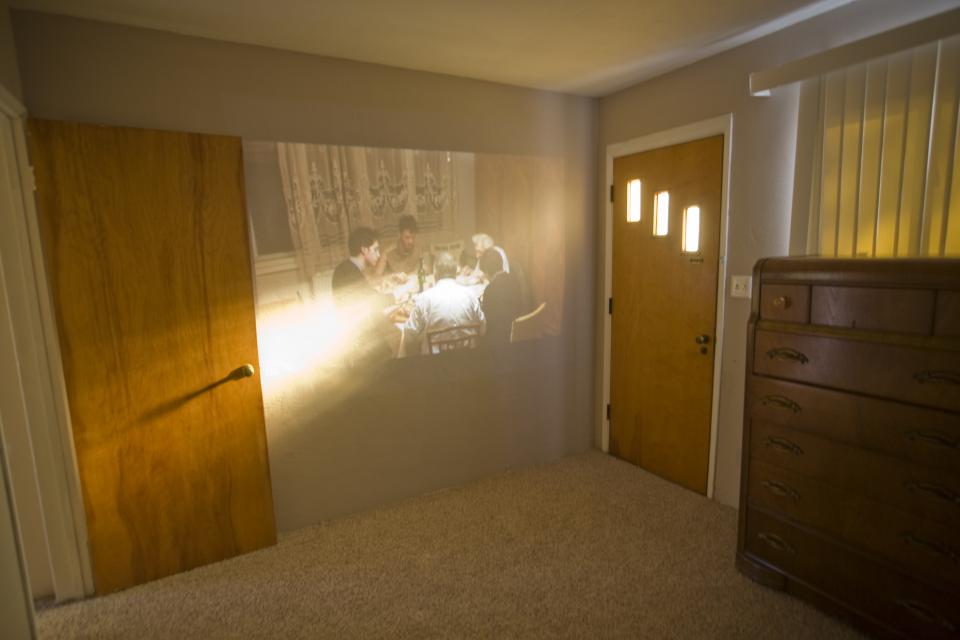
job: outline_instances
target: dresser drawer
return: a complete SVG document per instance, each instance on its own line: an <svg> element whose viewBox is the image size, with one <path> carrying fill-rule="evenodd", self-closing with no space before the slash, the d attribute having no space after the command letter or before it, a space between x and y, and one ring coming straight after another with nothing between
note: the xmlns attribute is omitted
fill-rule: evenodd
<svg viewBox="0 0 960 640"><path fill-rule="evenodd" d="M930 335L932 331L936 292L932 290L914 289L890 289L870 287L830 286L813 286L811 292L810 315L812 324L866 330L899 332Z"/></svg>
<svg viewBox="0 0 960 640"><path fill-rule="evenodd" d="M749 413L753 418L812 433L827 438L918 463L955 472L960 469L960 414L935 410L753 375L748 386Z"/></svg>
<svg viewBox="0 0 960 640"><path fill-rule="evenodd" d="M906 512L772 465L754 459L750 462L748 504L761 506L836 537L893 562L907 572L949 585L955 593L960 593L960 530L914 516Z"/></svg>
<svg viewBox="0 0 960 640"><path fill-rule="evenodd" d="M779 569L789 576L824 591L856 612L914 638L960 638L960 621L955 596L940 591L837 545L822 537L797 528L779 519L748 507L746 522L745 551L751 558Z"/></svg>
<svg viewBox="0 0 960 640"><path fill-rule="evenodd" d="M957 474L928 468L825 439L803 432L753 420L750 427L750 457L763 462L900 509L917 516L950 526L960 527L960 478Z"/></svg>
<svg viewBox="0 0 960 640"><path fill-rule="evenodd" d="M826 336L757 330L754 357L754 372L778 378L808 382L822 386L860 392L960 412L960 352L926 349L896 345L864 342Z"/></svg>
<svg viewBox="0 0 960 640"><path fill-rule="evenodd" d="M937 295L936 309L934 327L934 332L936 336L960 337L960 291L952 291L940 290Z"/></svg>
<svg viewBox="0 0 960 640"><path fill-rule="evenodd" d="M763 319L787 322L804 323L809 322L809 311L810 287L805 285L790 285L766 284L761 287L760 314Z"/></svg>

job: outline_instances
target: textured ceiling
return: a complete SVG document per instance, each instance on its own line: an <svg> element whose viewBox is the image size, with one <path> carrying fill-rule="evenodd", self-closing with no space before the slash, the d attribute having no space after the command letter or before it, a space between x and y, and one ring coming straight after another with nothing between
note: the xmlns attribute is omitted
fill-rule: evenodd
<svg viewBox="0 0 960 640"><path fill-rule="evenodd" d="M602 95L734 46L851 1L848 0L402 0L32 0L12 0L11 7L61 14L234 42L250 44L583 95Z"/></svg>

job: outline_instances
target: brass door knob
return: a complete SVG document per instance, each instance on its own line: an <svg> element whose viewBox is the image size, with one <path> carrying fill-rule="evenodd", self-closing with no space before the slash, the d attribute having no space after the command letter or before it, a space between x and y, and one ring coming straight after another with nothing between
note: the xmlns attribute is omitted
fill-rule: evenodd
<svg viewBox="0 0 960 640"><path fill-rule="evenodd" d="M695 337L695 343L700 345L704 345L710 343L710 339L709 335L703 334Z"/></svg>
<svg viewBox="0 0 960 640"><path fill-rule="evenodd" d="M239 380L244 378L251 377L255 374L255 367L251 364L247 363L234 370L228 375L228 379L235 380Z"/></svg>

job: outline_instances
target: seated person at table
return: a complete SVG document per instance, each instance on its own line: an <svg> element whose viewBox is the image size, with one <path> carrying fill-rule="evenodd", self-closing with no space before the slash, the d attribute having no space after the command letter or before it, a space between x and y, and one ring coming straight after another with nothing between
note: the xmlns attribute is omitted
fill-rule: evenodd
<svg viewBox="0 0 960 640"><path fill-rule="evenodd" d="M364 273L366 269L376 267L381 257L380 248L376 232L368 227L358 227L351 232L348 239L348 247L349 257L336 266L332 275L331 285L333 297L338 306L342 306L356 296L368 295L375 292Z"/></svg>
<svg viewBox="0 0 960 640"><path fill-rule="evenodd" d="M510 264L505 252L502 248L496 245L493 238L487 234L483 233L479 233L472 236L472 240L477 261L476 268L478 271L480 269L479 262L480 257L487 251L492 249L499 253L502 259L503 267L503 272L510 273Z"/></svg>
<svg viewBox="0 0 960 640"><path fill-rule="evenodd" d="M455 281L458 266L457 262L451 254L444 252L437 256L434 266L436 285L417 296L410 316L404 325L404 330L411 341L422 337L429 331L470 324L480 324L479 334L483 333L485 318L479 302L473 294ZM445 337L460 337L454 332ZM464 336L469 335L463 331Z"/></svg>
<svg viewBox="0 0 960 640"><path fill-rule="evenodd" d="M389 300L372 287L364 274L364 269L374 267L380 258L379 243L375 232L367 227L359 227L351 232L347 242L350 257L341 262L334 270L331 283L332 294L343 322L357 329L352 356L353 364L364 364L391 357L392 353L385 339L388 324L383 312Z"/></svg>
<svg viewBox="0 0 960 640"><path fill-rule="evenodd" d="M503 271L503 261L500 253L493 249L489 249L480 257L479 266L489 283L483 293L482 309L486 320L486 333L483 340L488 344L498 344L510 342L512 321L523 313L522 294L519 280L516 275Z"/></svg>
<svg viewBox="0 0 960 640"><path fill-rule="evenodd" d="M420 260L426 258L421 248L416 245L416 239L418 231L417 219L410 215L404 215L399 218L398 223L399 234L396 246L381 257L377 265L376 274L381 275L388 273L417 273L420 265ZM428 264L424 264L424 268L428 267Z"/></svg>

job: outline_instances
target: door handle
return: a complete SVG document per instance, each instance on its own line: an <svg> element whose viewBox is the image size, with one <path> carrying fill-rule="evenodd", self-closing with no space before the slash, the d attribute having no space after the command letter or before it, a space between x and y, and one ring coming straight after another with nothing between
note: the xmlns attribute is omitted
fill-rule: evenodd
<svg viewBox="0 0 960 640"><path fill-rule="evenodd" d="M708 334L703 334L695 337L695 343L699 345L704 345L710 343L710 338Z"/></svg>

